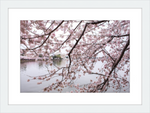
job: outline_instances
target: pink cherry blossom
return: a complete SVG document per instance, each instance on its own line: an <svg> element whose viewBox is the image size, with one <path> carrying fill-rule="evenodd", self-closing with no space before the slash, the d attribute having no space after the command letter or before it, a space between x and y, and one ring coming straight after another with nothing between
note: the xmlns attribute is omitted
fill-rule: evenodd
<svg viewBox="0 0 150 113"><path fill-rule="evenodd" d="M59 92L63 92L63 88L70 87L77 89L73 91L67 91L73 93L79 93L92 92L99 93L104 92L108 89L114 88L114 92L124 91L128 91L130 87L128 87L130 83L129 79L130 75L130 21L128 20L20 20L20 44L25 47L20 49L20 60L27 59L39 59L39 54L43 54L43 60L49 65L44 69L48 70L46 76L42 75L33 75L36 77L28 76L33 79L27 79L28 82L33 80L39 82L36 84L40 84L43 82L49 82L50 85L46 87L45 91L50 92L54 90ZM58 52L64 54L63 59L65 58L67 63L63 67L55 65L53 59L53 55L56 55ZM96 79L88 79L89 84L85 86L79 85L73 85L78 79L82 79L82 76L86 78L89 76L94 76L92 77ZM120 89L123 87L125 89Z"/></svg>

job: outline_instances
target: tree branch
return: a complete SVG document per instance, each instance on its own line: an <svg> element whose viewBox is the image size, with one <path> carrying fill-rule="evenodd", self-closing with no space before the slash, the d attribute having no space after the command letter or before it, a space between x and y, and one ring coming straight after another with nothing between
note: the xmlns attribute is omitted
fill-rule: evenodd
<svg viewBox="0 0 150 113"><path fill-rule="evenodd" d="M120 56L113 66L109 74L110 76L112 72L116 67L121 60L127 48L130 43L130 36L125 46L122 51Z"/></svg>
<svg viewBox="0 0 150 113"><path fill-rule="evenodd" d="M56 28L49 33L48 34L47 38L44 40L42 44L34 48L28 50L33 50L38 48L42 46L48 39L51 34L52 33L65 21L63 20Z"/></svg>

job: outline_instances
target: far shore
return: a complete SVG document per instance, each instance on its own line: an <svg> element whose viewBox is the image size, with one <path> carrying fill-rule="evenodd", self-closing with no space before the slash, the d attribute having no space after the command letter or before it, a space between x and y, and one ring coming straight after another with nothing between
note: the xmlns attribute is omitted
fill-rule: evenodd
<svg viewBox="0 0 150 113"><path fill-rule="evenodd" d="M47 58L39 58L41 57L35 58L23 57L21 57L20 60L21 63L25 62L29 62L40 61L45 61L50 60ZM56 59L51 59L52 60L62 60L64 58L54 58Z"/></svg>

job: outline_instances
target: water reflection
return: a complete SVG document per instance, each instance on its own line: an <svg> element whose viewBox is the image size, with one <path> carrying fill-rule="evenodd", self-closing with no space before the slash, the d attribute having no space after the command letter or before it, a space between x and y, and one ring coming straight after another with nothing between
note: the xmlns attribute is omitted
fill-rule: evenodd
<svg viewBox="0 0 150 113"><path fill-rule="evenodd" d="M53 64L57 66L61 66L62 62L62 59L55 59L54 61L53 59Z"/></svg>
<svg viewBox="0 0 150 113"><path fill-rule="evenodd" d="M36 79L34 80L29 81L31 82L27 82L27 80L32 78L35 77L43 75L48 74L48 70L47 69L51 70L56 69L56 65L58 67L62 67L66 65L68 61L65 59L56 59L52 61L54 65L51 66L44 61L29 62L25 62L20 64L20 92L31 92L29 93L38 92L43 92L43 88L44 88L50 85L51 84L56 82L56 79L62 79L62 77L57 74L51 80L42 82L42 84L38 85L36 83L40 81ZM94 75L86 74L85 76L81 76L79 79L77 76L77 79L71 82L75 85L79 84L82 88L85 85L89 84L91 79L96 82L98 75ZM62 92L70 92L71 90L75 90L75 88L73 87L65 87ZM96 67L97 68L100 67L100 64L96 64L94 70L92 71L97 71ZM59 93L58 91L54 90L49 93ZM112 89L108 89L110 90L106 92L111 92L114 90ZM77 74L79 74L78 72ZM128 90L127 92L129 92Z"/></svg>
<svg viewBox="0 0 150 113"><path fill-rule="evenodd" d="M43 62L41 61L37 64L39 65L39 69L42 68L43 68Z"/></svg>
<svg viewBox="0 0 150 113"><path fill-rule="evenodd" d="M32 78L35 77L43 75L48 74L48 70L47 69L51 70L56 69L56 65L58 67L62 67L66 65L68 61L67 59L60 59L62 60L55 59L54 61L53 59L53 64L55 64L51 66L44 61L29 62L21 63L21 69L22 67L21 71L20 82L20 86L21 92L43 92L43 88L44 88L50 85L51 84L56 82L56 79L62 79L62 77L57 74L55 74L53 78L51 80L42 82L42 84L38 85L37 86L37 82L39 82L40 81L36 79L34 80L29 81L31 82L27 82L27 80ZM86 75L88 76L84 75L86 76L82 76L79 80L78 76L77 79L71 82L73 86L74 85L80 84L81 86L87 84L91 83L90 82L90 79L95 80L96 80L96 76ZM68 86L69 87L64 87L62 92L65 93L65 92L69 92L76 89L74 88L76 87L72 87ZM54 90L49 93L60 93L56 90ZM24 69L26 70L23 70ZM59 71L58 72L59 74Z"/></svg>
<svg viewBox="0 0 150 113"><path fill-rule="evenodd" d="M53 60L53 65L58 67L62 67L66 65L67 61L66 59L57 59Z"/></svg>
<svg viewBox="0 0 150 113"><path fill-rule="evenodd" d="M27 65L26 63L21 63L20 67L21 71L26 71Z"/></svg>

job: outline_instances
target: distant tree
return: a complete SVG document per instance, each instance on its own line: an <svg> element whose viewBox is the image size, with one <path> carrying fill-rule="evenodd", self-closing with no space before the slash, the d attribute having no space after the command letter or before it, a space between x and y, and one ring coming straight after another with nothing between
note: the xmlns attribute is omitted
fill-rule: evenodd
<svg viewBox="0 0 150 113"><path fill-rule="evenodd" d="M54 59L59 58L57 59L61 59L61 55L59 53L58 55L54 55L53 58Z"/></svg>
<svg viewBox="0 0 150 113"><path fill-rule="evenodd" d="M61 55L59 54L55 56L58 58L61 58Z"/></svg>
<svg viewBox="0 0 150 113"><path fill-rule="evenodd" d="M39 57L43 57L43 55L41 54L39 54Z"/></svg>
<svg viewBox="0 0 150 113"><path fill-rule="evenodd" d="M117 91L121 89L126 90L128 83L127 76L130 76L130 20L83 20L79 21L73 20L21 20L20 23L21 32L20 33L20 38L21 44L27 47L23 51L29 51L36 56L41 52L44 56L54 54L58 51L66 50L69 62L66 66L59 68L50 71L48 77L42 77L42 81L37 84L41 84L43 80L47 81L51 79L59 70L59 75L62 76L62 79L57 81L44 89L44 91L49 91L57 89L59 90L67 85L71 85L71 82L75 80L78 77L82 76L87 73L92 76L99 75L96 81L91 80L91 84L86 87L80 88L77 84L75 92L105 92L110 87L114 88L114 91ZM94 69L96 63L103 64L103 67L98 67L98 71L95 72ZM119 71L123 71L123 75L119 75ZM49 62L52 66L52 62L50 59ZM80 76L78 72L82 73Z"/></svg>

